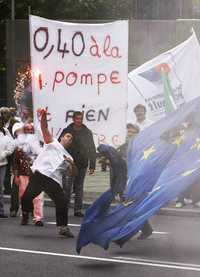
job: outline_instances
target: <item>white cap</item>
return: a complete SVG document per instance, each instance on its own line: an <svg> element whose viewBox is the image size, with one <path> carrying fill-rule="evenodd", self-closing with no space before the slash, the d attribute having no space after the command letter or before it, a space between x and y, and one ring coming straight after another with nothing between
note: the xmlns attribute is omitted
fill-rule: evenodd
<svg viewBox="0 0 200 277"><path fill-rule="evenodd" d="M20 122L18 122L14 124L12 128L12 133L14 137L16 131L22 129L24 127L24 123Z"/></svg>

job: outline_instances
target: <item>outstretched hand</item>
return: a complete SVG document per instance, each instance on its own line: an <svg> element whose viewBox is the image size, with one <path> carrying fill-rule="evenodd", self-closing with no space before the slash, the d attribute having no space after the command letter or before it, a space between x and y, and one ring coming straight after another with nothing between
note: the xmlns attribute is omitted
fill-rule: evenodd
<svg viewBox="0 0 200 277"><path fill-rule="evenodd" d="M37 114L38 118L40 118L44 116L45 115L47 115L47 107L45 108L38 108L37 110Z"/></svg>
<svg viewBox="0 0 200 277"><path fill-rule="evenodd" d="M37 111L37 116L40 121L42 117L43 118L46 117L47 119L47 115L51 115L52 114L48 112L48 107L44 108L38 108ZM47 121L49 121L48 119Z"/></svg>
<svg viewBox="0 0 200 277"><path fill-rule="evenodd" d="M47 116L47 115L51 114L49 113L48 112L48 107L44 108L39 108L37 111L38 120L40 121L41 128L43 136L44 142L47 144L52 142L53 140L53 138L48 129Z"/></svg>

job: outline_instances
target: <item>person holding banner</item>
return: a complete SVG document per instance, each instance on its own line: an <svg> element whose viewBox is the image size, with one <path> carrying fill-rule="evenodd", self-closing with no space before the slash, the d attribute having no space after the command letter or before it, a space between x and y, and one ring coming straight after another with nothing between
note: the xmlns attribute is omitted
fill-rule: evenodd
<svg viewBox="0 0 200 277"><path fill-rule="evenodd" d="M69 148L71 154L78 169L78 173L76 177L70 180L68 178L68 185L67 183L69 198L68 202L70 201L71 187L73 182L74 191L75 193L74 216L81 217L85 216L82 212L83 192L84 179L87 171L88 164L89 162L89 174L92 175L94 174L96 161L96 151L92 133L83 123L83 114L79 111L75 111L73 114L73 122L63 130L59 139L67 133L70 132L73 136L73 141Z"/></svg>
<svg viewBox="0 0 200 277"><path fill-rule="evenodd" d="M72 134L68 132L61 136L60 142L53 138L48 129L47 122L47 109L41 109L37 112L39 113L41 118L41 128L45 144L43 151L38 155L31 168L33 173L30 178L30 181L23 195L21 200L22 208L22 218L24 225L28 222L29 212L31 211L33 199L37 196L43 191L47 193L50 198L54 201L56 209L56 221L58 229L59 235L64 236L68 238L73 238L74 236L71 232L67 225L68 223L68 211L67 198L65 193L62 187L62 174L67 170L68 174L74 174L76 169L74 165L73 159L67 150L71 144L73 138Z"/></svg>

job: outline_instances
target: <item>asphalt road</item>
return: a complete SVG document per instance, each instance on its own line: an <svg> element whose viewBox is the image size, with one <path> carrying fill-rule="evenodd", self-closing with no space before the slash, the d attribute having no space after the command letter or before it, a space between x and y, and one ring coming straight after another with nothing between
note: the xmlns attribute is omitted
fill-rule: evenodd
<svg viewBox="0 0 200 277"><path fill-rule="evenodd" d="M16 218L0 219L0 277L55 277L101 276L105 277L109 276L118 276L155 277L159 276L166 277L187 277L200 276L200 221L197 217L155 216L151 219L155 232L150 238L144 241L140 241L135 238L131 240L121 249L116 245L112 245L107 252L95 245L89 245L82 250L81 255L76 255L75 248L76 239L67 239L58 237L55 223L54 208L45 207L45 220L46 222L44 227L36 227L32 224L25 226L20 226L20 217ZM69 221L71 230L77 236L79 229L80 220L70 215Z"/></svg>

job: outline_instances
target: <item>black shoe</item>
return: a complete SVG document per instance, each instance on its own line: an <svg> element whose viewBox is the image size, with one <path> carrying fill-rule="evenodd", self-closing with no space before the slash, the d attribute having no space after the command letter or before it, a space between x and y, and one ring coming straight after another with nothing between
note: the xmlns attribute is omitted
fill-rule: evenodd
<svg viewBox="0 0 200 277"><path fill-rule="evenodd" d="M4 214L0 214L0 218L8 218L8 216Z"/></svg>
<svg viewBox="0 0 200 277"><path fill-rule="evenodd" d="M22 212L22 216L21 225L28 225L29 217L29 216L28 212Z"/></svg>
<svg viewBox="0 0 200 277"><path fill-rule="evenodd" d="M44 225L44 223L40 220L39 220L35 222L35 226L39 227L43 227Z"/></svg>
<svg viewBox="0 0 200 277"><path fill-rule="evenodd" d="M74 238L74 235L73 234L67 226L62 226L60 227L59 228L59 235L63 236L67 238Z"/></svg>
<svg viewBox="0 0 200 277"><path fill-rule="evenodd" d="M148 237L152 235L153 231L154 230L150 231L147 233L142 233L136 238L139 240L144 240L148 238Z"/></svg>
<svg viewBox="0 0 200 277"><path fill-rule="evenodd" d="M79 217L84 217L84 214L81 212L74 212L74 216Z"/></svg>

